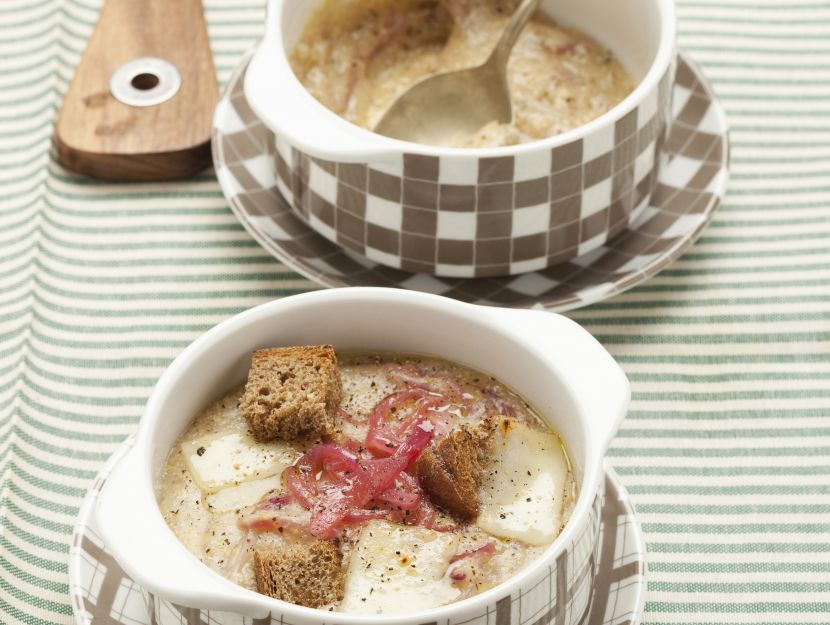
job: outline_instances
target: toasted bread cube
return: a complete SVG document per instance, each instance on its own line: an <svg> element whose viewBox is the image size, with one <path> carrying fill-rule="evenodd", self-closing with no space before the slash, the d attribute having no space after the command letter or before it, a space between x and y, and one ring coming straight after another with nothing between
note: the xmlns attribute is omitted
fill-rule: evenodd
<svg viewBox="0 0 830 625"><path fill-rule="evenodd" d="M331 542L320 540L310 542L301 542L270 550L258 550L254 552L254 569L257 591L265 595L305 607L316 608L336 603L343 598L345 583L345 576L342 566L342 555Z"/></svg>
<svg viewBox="0 0 830 625"><path fill-rule="evenodd" d="M481 482L482 456L487 440L478 433L463 428L452 432L435 442L422 453L416 462L416 473L422 487L427 493L432 501L465 522L475 519L479 511L479 487Z"/></svg>
<svg viewBox="0 0 830 625"><path fill-rule="evenodd" d="M332 345L314 346L260 349L253 354L252 365L240 404L240 408L254 437L262 442L280 438L288 441L313 436L321 436L334 433L335 419L342 397L342 387L336 355Z"/></svg>

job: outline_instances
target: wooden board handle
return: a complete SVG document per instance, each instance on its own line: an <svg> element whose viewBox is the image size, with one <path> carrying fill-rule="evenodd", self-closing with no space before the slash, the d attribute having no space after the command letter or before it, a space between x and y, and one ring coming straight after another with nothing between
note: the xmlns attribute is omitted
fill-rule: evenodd
<svg viewBox="0 0 830 625"><path fill-rule="evenodd" d="M212 115L219 96L213 59L200 0L107 0L64 100L55 129L55 143L59 159L68 169L97 178L125 180L164 180L190 176L210 164L210 140ZM114 71L128 61L143 57L161 58L175 66L181 78L180 89L164 103L144 107L130 106L116 99L110 91L109 82ZM153 79L145 76L132 83L138 88L153 88Z"/></svg>

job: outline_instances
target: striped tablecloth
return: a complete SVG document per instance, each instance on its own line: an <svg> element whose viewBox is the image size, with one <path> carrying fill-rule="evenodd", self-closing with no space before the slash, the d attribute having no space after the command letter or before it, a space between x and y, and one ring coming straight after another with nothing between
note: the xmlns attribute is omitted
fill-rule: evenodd
<svg viewBox="0 0 830 625"><path fill-rule="evenodd" d="M573 314L618 357L633 382L633 407L608 456L636 501L648 542L650 571L645 619L646 623L830 623L830 162L830 2L823 0L679 0L680 44L707 70L727 108L732 126L734 169L727 201L701 241L671 268L628 294ZM233 218L210 171L186 182L119 186L76 178L57 165L50 150L50 131L61 98L95 22L100 0L1 0L0 9L0 623L67 624L72 620L67 594L68 542L80 502L102 462L135 427L146 398L165 365L196 336L230 315L267 300L315 287L264 254ZM263 0L204 0L220 80L224 80L262 30Z"/></svg>

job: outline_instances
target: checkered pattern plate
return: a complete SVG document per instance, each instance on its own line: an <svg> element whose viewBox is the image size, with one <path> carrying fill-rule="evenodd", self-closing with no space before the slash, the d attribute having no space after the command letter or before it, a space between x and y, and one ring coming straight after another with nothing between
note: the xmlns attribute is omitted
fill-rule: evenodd
<svg viewBox="0 0 830 625"><path fill-rule="evenodd" d="M158 600L150 595L146 601L141 589L126 575L106 549L95 523L94 508L101 489L108 475L132 444L131 438L113 455L96 478L84 501L74 530L69 562L70 594L76 625L153 625L147 611L147 600ZM646 561L645 541L627 492L612 468L606 465L606 483L601 518L598 571L594 579L592 605L583 625L638 625L644 604ZM210 625L201 618L199 610L165 604L176 612L182 625ZM257 625L250 619L242 619L245 625ZM492 616L492 625L499 625L495 612Z"/></svg>
<svg viewBox="0 0 830 625"><path fill-rule="evenodd" d="M301 274L326 287L361 286L397 287L436 293L474 303L514 307L530 307L561 311L582 307L618 294L646 280L678 258L700 235L713 216L724 195L729 173L729 148L726 115L701 71L681 52L678 63L673 95L673 122L659 157L658 184L649 206L619 235L592 252L544 270L500 278L453 279L406 272L382 266L330 242L298 217L280 193L274 164L275 138L248 106L244 96L243 79L249 56L244 59L229 82L215 113L212 151L218 179L234 213L248 231L267 251Z"/></svg>

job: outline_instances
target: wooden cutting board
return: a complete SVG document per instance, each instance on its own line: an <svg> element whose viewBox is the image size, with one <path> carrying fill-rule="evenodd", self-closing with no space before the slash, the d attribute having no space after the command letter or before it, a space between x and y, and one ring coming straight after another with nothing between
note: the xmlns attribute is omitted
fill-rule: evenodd
<svg viewBox="0 0 830 625"><path fill-rule="evenodd" d="M218 88L210 45L200 0L106 0L97 24L65 97L55 129L54 139L59 160L70 170L98 178L114 180L164 180L190 176L210 164L211 121L218 98ZM179 73L180 86L173 96L161 103L148 106L134 106L118 100L110 90L110 80L116 70L130 60L152 58L169 62ZM127 90L146 99L163 92L170 82L163 73L138 62L138 68L121 74Z"/></svg>

